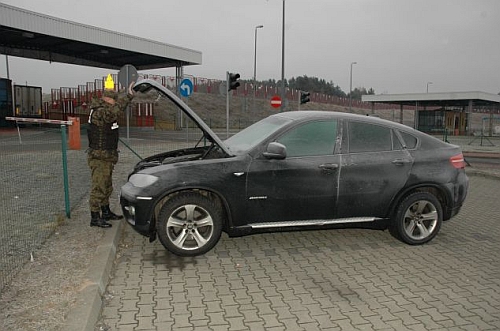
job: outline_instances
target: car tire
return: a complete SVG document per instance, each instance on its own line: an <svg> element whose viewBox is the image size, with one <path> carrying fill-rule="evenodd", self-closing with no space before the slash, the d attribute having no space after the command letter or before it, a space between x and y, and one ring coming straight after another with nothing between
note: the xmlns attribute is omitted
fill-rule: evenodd
<svg viewBox="0 0 500 331"><path fill-rule="evenodd" d="M409 195L401 202L396 211L392 226L391 232L404 242L411 245L417 245L426 243L433 239L438 233L441 227L443 216L442 208L441 204L435 196L427 192L417 192Z"/></svg>
<svg viewBox="0 0 500 331"><path fill-rule="evenodd" d="M220 238L222 231L222 220L220 208L210 199L200 194L190 192L180 194L167 201L161 208L157 222L157 230L160 241L165 248L176 255L183 256L194 256L204 254L213 248L217 243Z"/></svg>

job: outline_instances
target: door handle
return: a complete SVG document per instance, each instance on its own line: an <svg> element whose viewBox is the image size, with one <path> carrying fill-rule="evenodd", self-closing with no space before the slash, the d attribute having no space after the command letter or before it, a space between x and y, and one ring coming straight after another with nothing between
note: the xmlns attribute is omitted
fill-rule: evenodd
<svg viewBox="0 0 500 331"><path fill-rule="evenodd" d="M400 166L404 166L402 165L407 164L411 162L410 160L406 159L396 159L392 161L392 164Z"/></svg>

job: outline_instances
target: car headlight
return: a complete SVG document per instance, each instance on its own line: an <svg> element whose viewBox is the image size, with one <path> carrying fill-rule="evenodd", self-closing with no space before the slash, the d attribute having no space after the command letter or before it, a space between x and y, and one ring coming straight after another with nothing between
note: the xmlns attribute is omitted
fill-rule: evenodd
<svg viewBox="0 0 500 331"><path fill-rule="evenodd" d="M136 187L146 187L151 185L155 183L158 179L158 177L152 175L144 174L134 174L129 178L129 182Z"/></svg>

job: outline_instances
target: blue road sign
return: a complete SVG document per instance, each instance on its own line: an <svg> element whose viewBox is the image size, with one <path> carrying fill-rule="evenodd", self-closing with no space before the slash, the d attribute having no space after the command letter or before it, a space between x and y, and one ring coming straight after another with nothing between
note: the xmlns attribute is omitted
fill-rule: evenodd
<svg viewBox="0 0 500 331"><path fill-rule="evenodd" d="M179 85L180 94L184 97L189 97L193 92L193 84L191 80L186 78L182 80L180 86Z"/></svg>

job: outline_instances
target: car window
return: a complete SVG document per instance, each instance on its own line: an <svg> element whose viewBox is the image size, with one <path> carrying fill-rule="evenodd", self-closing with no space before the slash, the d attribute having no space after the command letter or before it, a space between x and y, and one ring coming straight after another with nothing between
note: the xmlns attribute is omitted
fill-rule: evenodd
<svg viewBox="0 0 500 331"><path fill-rule="evenodd" d="M400 133L405 143L407 149L412 149L416 148L418 139L412 135L405 132L401 132L400 130Z"/></svg>
<svg viewBox="0 0 500 331"><path fill-rule="evenodd" d="M268 117L268 118L253 124L225 140L224 143L229 150L236 154L238 154L252 148L281 128L289 123L291 121L283 117Z"/></svg>
<svg viewBox="0 0 500 331"><path fill-rule="evenodd" d="M392 144L392 136L391 129L383 126L360 122L353 122L355 121L349 123L348 127L349 151L350 153L369 152L391 151L393 147Z"/></svg>
<svg viewBox="0 0 500 331"><path fill-rule="evenodd" d="M337 134L337 120L329 120L327 121L318 121L305 123L287 132L279 138L276 141L286 146L287 150L287 157L326 155L332 155L334 151Z"/></svg>
<svg viewBox="0 0 500 331"><path fill-rule="evenodd" d="M402 144L400 140L397 136L395 131L391 130L392 134L393 150L402 150L404 146Z"/></svg>

